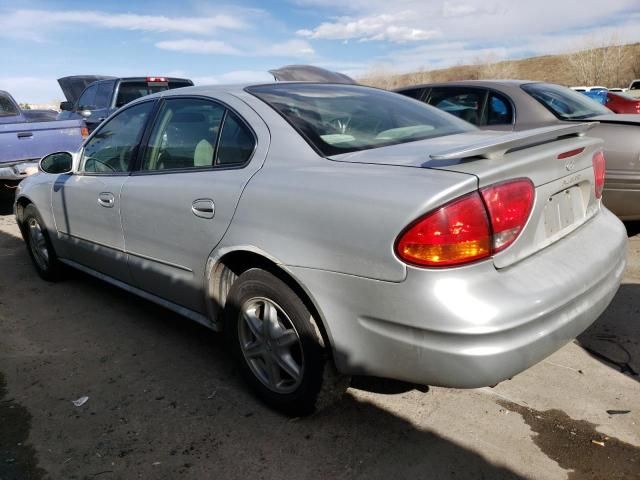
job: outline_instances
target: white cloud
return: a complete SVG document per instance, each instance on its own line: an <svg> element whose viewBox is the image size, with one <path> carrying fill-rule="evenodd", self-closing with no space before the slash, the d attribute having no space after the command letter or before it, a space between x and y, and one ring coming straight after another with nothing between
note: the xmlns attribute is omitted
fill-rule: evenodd
<svg viewBox="0 0 640 480"><path fill-rule="evenodd" d="M256 82L266 82L273 81L273 76L266 71L248 70L237 70L218 75L194 77L192 79L195 85L212 85L219 84L223 85L228 84L238 84Z"/></svg>
<svg viewBox="0 0 640 480"><path fill-rule="evenodd" d="M238 55L240 52L235 48L221 41L213 40L185 39L181 39L179 40L160 41L155 44L157 48L166 50L189 53L227 55Z"/></svg>
<svg viewBox="0 0 640 480"><path fill-rule="evenodd" d="M362 17L357 19L350 17L342 17L334 22L325 22L313 29L302 29L297 32L298 35L314 39L346 40L351 39L359 39L367 41L374 40L386 40L399 43L410 41L428 40L438 36L440 32L436 29L427 30L411 26L405 26L400 23L408 21L413 12L405 11L399 13L375 15Z"/></svg>
<svg viewBox="0 0 640 480"><path fill-rule="evenodd" d="M0 18L0 33L19 35L20 31L37 32L44 27L55 28L71 24L78 24L90 29L101 28L144 31L153 32L172 32L207 35L223 30L237 30L247 28L247 23L239 16L221 14L199 17L171 17L156 15L143 15L123 13L117 14L99 11L63 10L17 10L13 12L4 12Z"/></svg>
<svg viewBox="0 0 640 480"><path fill-rule="evenodd" d="M252 42L251 47L247 48L234 47L220 41L214 40L182 39L177 40L163 41L155 43L156 48L186 53L228 55L255 57L284 57L301 58L310 57L315 54L314 50L308 42L298 39L294 39L280 43L266 44L258 42Z"/></svg>
<svg viewBox="0 0 640 480"><path fill-rule="evenodd" d="M448 2L444 2L443 9L443 17L456 17L469 15L477 12L479 10L475 6L467 4L463 4Z"/></svg>

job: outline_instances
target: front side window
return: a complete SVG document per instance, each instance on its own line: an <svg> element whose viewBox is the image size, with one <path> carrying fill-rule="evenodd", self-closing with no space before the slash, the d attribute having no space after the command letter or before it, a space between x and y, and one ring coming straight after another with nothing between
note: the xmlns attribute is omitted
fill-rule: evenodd
<svg viewBox="0 0 640 480"><path fill-rule="evenodd" d="M245 89L280 113L297 131L304 139L322 155L329 156L454 134L473 130L473 127L431 107L395 93L362 86L329 84L300 83L296 84L273 84L249 87Z"/></svg>
<svg viewBox="0 0 640 480"><path fill-rule="evenodd" d="M609 109L583 94L559 85L543 83L532 83L522 85L521 88L532 97L552 112L556 117L566 120L575 120L586 119L594 116L613 113Z"/></svg>
<svg viewBox="0 0 640 480"><path fill-rule="evenodd" d="M429 99L429 104L437 108L453 115L475 125L479 125L481 120L481 111L486 93L482 90L477 89L459 88L434 88Z"/></svg>
<svg viewBox="0 0 640 480"><path fill-rule="evenodd" d="M80 98L78 102L78 110L91 110L95 109L95 99L98 86L96 85L91 85L84 91Z"/></svg>
<svg viewBox="0 0 640 480"><path fill-rule="evenodd" d="M100 127L87 143L84 148L84 155L82 165L80 170L87 173L122 173L130 170L148 117L155 103L147 101L133 106L121 112Z"/></svg>

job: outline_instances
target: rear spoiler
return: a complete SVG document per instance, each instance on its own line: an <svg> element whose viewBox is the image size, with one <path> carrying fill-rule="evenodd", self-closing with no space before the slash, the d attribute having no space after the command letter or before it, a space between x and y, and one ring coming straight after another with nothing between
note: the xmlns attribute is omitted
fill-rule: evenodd
<svg viewBox="0 0 640 480"><path fill-rule="evenodd" d="M516 132L497 137L493 137L484 141L449 150L438 154L430 155L431 159L437 161L453 160L472 157L478 157L490 159L500 159L508 152L534 146L564 138L575 136L584 136L586 132L595 126L597 122L590 123L581 123L563 126L551 126Z"/></svg>

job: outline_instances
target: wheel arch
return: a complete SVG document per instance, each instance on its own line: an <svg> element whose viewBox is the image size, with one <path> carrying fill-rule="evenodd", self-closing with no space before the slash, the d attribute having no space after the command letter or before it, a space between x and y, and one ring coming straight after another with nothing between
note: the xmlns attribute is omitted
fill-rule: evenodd
<svg viewBox="0 0 640 480"><path fill-rule="evenodd" d="M301 299L313 317L313 322L324 344L331 350L331 342L325 319L313 296L295 276L285 268L282 263L261 250L254 247L246 246L230 249L225 249L219 252L217 256L209 259L206 271L206 304L209 315L215 322L218 329L222 329L222 315L229 290L240 274L252 268L260 268L274 275L292 289Z"/></svg>

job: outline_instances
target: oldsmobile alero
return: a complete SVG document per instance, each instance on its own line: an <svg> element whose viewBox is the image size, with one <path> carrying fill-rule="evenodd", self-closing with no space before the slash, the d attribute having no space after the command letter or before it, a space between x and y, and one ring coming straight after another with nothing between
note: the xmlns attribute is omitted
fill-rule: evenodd
<svg viewBox="0 0 640 480"><path fill-rule="evenodd" d="M449 114L394 93L353 85L302 83L279 83L234 87L190 87L149 96L130 103L111 116L74 153L60 152L41 159L41 173L22 182L16 196L15 214L37 271L46 280L58 279L63 267L74 267L162 305L215 330L223 330L249 384L265 402L292 415L311 412L323 384L348 375L372 375L423 384L465 388L493 385L535 364L581 333L601 314L617 290L625 264L626 234L620 221L601 205L605 164L602 141L585 135L590 125L575 124L508 133L481 131Z"/></svg>

